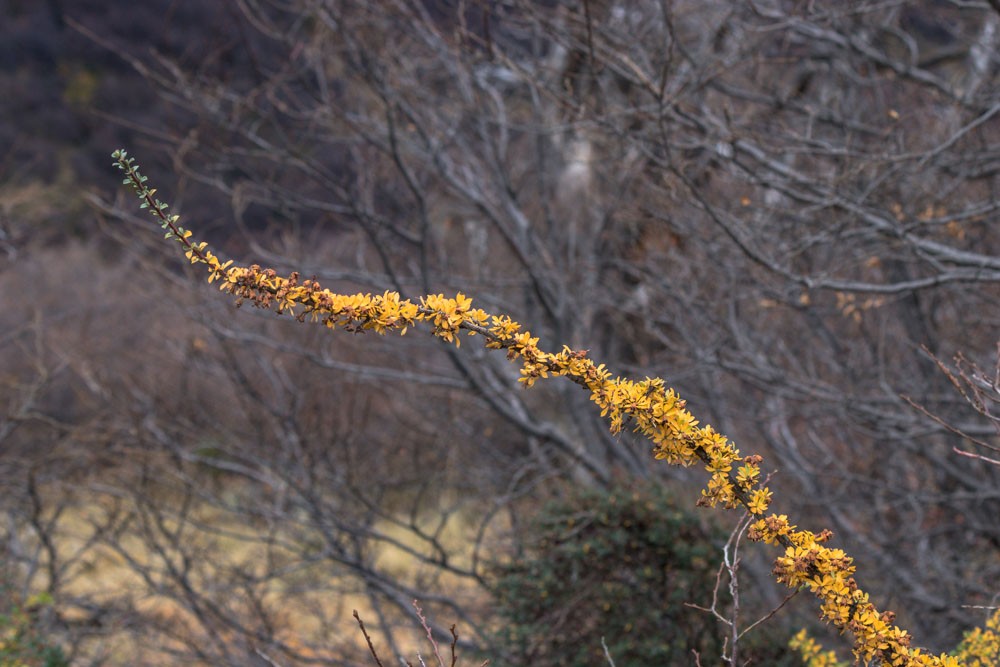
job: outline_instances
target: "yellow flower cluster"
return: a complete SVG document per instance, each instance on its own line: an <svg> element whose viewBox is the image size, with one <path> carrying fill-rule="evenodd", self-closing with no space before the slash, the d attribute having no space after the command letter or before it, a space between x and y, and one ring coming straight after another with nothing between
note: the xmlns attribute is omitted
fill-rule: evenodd
<svg viewBox="0 0 1000 667"><path fill-rule="evenodd" d="M565 347L559 352L546 352L538 347L539 340L505 315L494 315L472 307L472 299L460 293L453 298L439 294L424 296L417 304L389 290L381 295L333 293L314 280L300 280L295 272L285 278L258 266L232 267L230 262L222 263L209 251L206 244L190 241L191 234L177 225L177 216L165 216L166 205L153 198L137 168L122 150L114 155L126 178L167 231L166 236L184 244L189 261L207 265L210 281L221 280L220 288L260 307L354 332L370 330L382 334L395 329L402 334L419 322L429 323L435 336L459 346L461 333L484 336L486 348L506 350L508 360L521 360L520 383L529 388L540 378L565 377L586 388L615 434L628 425L651 440L655 458L686 467L701 461L710 477L698 503L705 506L742 507L758 518L748 533L752 539L786 547L773 566L776 579L792 588L806 587L821 600L821 616L841 630L854 634L854 656L866 662L878 658L885 665L958 667L955 657L934 657L910 648L910 635L892 624L892 612L879 613L853 579L854 561L841 550L824 546L832 534L797 530L784 515L766 515L772 494L760 481L761 456L743 456L731 441L708 425L701 426L687 409L684 401L658 377L635 381L615 376L588 358L586 351Z"/></svg>
<svg viewBox="0 0 1000 667"><path fill-rule="evenodd" d="M834 651L824 651L820 645L813 639L809 637L807 631L803 629L795 635L789 643L789 647L800 654L806 667L848 667L847 663L838 660Z"/></svg>
<svg viewBox="0 0 1000 667"><path fill-rule="evenodd" d="M967 634L955 652L955 657L964 667L1000 667L1000 609L996 609L987 621L984 628L975 628Z"/></svg>
<svg viewBox="0 0 1000 667"><path fill-rule="evenodd" d="M933 658L934 662L926 662L927 656L921 656L914 650L916 663L911 660L911 664L927 664L960 665L964 667L1000 667L1000 608L987 620L984 628L976 628L969 631L951 656L939 658ZM848 663L838 660L833 651L826 651L803 629L793 637L788 646L799 653L806 667L848 667Z"/></svg>
<svg viewBox="0 0 1000 667"><path fill-rule="evenodd" d="M773 572L777 580L792 588L806 588L821 601L821 617L843 631L850 631L854 636L854 657L866 664L877 658L883 665L959 667L960 663L954 657L927 655L918 648L910 648L911 637L907 632L892 624L895 616L892 612L879 612L869 600L868 594L859 588L853 576L855 569L853 559L842 550L828 547L824 544L833 536L829 530L818 534L798 529L789 523L787 515L772 515L755 521L748 532L749 538L771 544L780 544L786 547L784 554L776 559Z"/></svg>
<svg viewBox="0 0 1000 667"><path fill-rule="evenodd" d="M443 294L425 296L421 301L420 315L433 323L435 335L448 342L453 342L460 347L460 339L456 336L463 325L471 325L475 327L481 327L491 318L484 310L471 308L472 299L459 292L454 299L446 298ZM478 329L470 329L470 334L474 334Z"/></svg>

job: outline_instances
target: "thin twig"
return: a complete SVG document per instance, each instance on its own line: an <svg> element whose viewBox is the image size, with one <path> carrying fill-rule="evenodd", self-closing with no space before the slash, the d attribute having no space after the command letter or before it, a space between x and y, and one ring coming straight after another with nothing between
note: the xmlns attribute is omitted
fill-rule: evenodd
<svg viewBox="0 0 1000 667"><path fill-rule="evenodd" d="M372 641L357 610L353 610L353 616L357 621L369 647L369 650L373 657L378 667L384 667L378 656Z"/></svg>
<svg viewBox="0 0 1000 667"><path fill-rule="evenodd" d="M427 636L439 665L439 667L445 667L445 663L440 653L439 647L433 636L433 633L419 604L418 600L414 599L412 604L415 609L422 626L426 632ZM421 664L424 664L421 658Z"/></svg>
<svg viewBox="0 0 1000 667"><path fill-rule="evenodd" d="M784 606L801 592L801 589L797 589L786 596L782 602L780 603L766 615L760 618L740 632L739 638L741 638L755 627L775 616Z"/></svg>
<svg viewBox="0 0 1000 667"><path fill-rule="evenodd" d="M1000 460L991 458L975 453L962 450L957 447L953 447L953 451L959 455L984 461L994 465L1000 466Z"/></svg>
<svg viewBox="0 0 1000 667"><path fill-rule="evenodd" d="M258 648L254 648L254 653L260 657L273 667L281 667L280 663L278 663L267 654Z"/></svg>
<svg viewBox="0 0 1000 667"><path fill-rule="evenodd" d="M602 635L601 640L601 644L605 657L607 661L611 667L616 667L609 650L606 644L604 637Z"/></svg>

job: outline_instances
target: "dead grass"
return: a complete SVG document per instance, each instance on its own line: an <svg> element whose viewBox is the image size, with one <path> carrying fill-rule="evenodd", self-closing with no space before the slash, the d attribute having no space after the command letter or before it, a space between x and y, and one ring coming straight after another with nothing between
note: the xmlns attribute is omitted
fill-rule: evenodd
<svg viewBox="0 0 1000 667"><path fill-rule="evenodd" d="M309 545L297 554L293 548L275 546L275 535L240 522L236 516L206 502L191 510L183 523L176 517L163 520L164 531L183 530L182 548L163 548L135 527L120 531L112 546L105 541L94 542L95 527L107 525L115 513L122 513L122 500L99 491L77 491L77 500L60 514L54 531L60 561L75 563L66 572L57 597L57 611L68 622L84 623L90 614L78 602L128 611L132 618L117 618L113 625L81 644L80 662L104 659L110 664L173 665L187 642L223 645L246 652L246 640L235 631L206 630L167 573L168 567L184 567L183 559L197 553L201 563L189 564L193 587L252 627L256 614L245 591L224 589L235 571L262 579L250 587L267 612L273 636L303 659L330 659L364 645L351 613L357 609L378 643L381 628L361 581L341 572L334 576L328 563L304 564L302 557ZM414 555L432 556L427 544L403 523L380 521L373 529L387 539L373 544L372 562L386 577L416 587L432 584L437 590L465 603L485 603L484 592L467 579L439 570ZM473 518L455 512L441 528L436 517L428 516L417 522L421 531L437 531L438 540L453 556L454 566L469 567L475 531ZM407 652L427 651L422 634L415 622L400 646ZM32 583L41 590L49 584L44 574ZM282 537L302 540L302 532ZM286 573L274 574L284 566Z"/></svg>

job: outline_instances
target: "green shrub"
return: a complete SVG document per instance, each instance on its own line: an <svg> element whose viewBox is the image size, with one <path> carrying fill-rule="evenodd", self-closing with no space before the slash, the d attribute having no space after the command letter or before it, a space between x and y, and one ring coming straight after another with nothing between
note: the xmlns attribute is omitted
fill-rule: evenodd
<svg viewBox="0 0 1000 667"><path fill-rule="evenodd" d="M51 599L43 594L34 596L23 602L0 582L0 652L0 667L68 667L69 662L61 648L56 644L45 639L38 630L33 612L52 603Z"/></svg>
<svg viewBox="0 0 1000 667"><path fill-rule="evenodd" d="M495 639L510 664L539 666L607 664L601 638L617 666L695 664L695 650L702 665L718 665L722 659L726 629L712 614L687 605L711 606L725 534L692 512L681 510L660 487L643 486L609 491L582 491L544 508L534 520L531 534L535 536L522 557L494 566L494 592L502 626ZM748 637L741 641L741 664L796 664L784 646L788 638L782 634L772 646L745 646Z"/></svg>

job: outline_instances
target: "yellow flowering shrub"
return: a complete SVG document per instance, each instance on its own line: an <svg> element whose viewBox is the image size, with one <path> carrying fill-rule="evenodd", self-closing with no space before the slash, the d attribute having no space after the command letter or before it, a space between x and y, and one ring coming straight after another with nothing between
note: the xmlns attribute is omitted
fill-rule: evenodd
<svg viewBox="0 0 1000 667"><path fill-rule="evenodd" d="M547 377L564 377L586 389L614 434L629 426L652 441L654 458L678 466L702 465L709 476L698 505L731 509L741 506L756 518L748 534L754 540L784 548L774 563L775 579L793 589L807 589L819 600L821 617L839 630L854 635L853 652L856 661L895 666L933 666L987 665L995 662L959 662L979 649L969 648L958 655L931 655L911 646L911 636L893 623L894 613L879 611L855 582L853 559L841 550L825 546L833 533L825 530L817 534L793 526L786 515L767 514L773 496L761 481L760 455L743 455L730 439L698 421L686 408L685 401L659 377L635 380L614 376L610 370L589 358L587 351L564 347L558 352L542 350L538 339L507 316L472 307L472 299L459 292L453 298L440 294L424 296L415 302L389 290L380 295L333 293L312 279L301 280L297 272L284 277L259 265L236 266L215 256L204 242L193 241L191 232L178 225L178 215L166 215L167 205L155 198L156 190L148 188L133 159L121 149L112 154L124 178L165 230L165 237L181 244L190 263L206 265L209 282L219 282L220 289L256 306L346 331L405 332L415 325L426 324L434 335L459 347L463 335L483 337L486 348L506 351L508 360L520 362L520 381L526 388ZM837 665L835 659L802 634L797 645L811 665ZM994 628L966 641L996 641Z"/></svg>
<svg viewBox="0 0 1000 667"><path fill-rule="evenodd" d="M1000 609L996 609L988 619L983 628L975 628L967 634L956 650L954 654L959 663L966 667L1000 667Z"/></svg>
<svg viewBox="0 0 1000 667"><path fill-rule="evenodd" d="M848 667L847 663L839 660L833 651L825 650L813 639L809 637L807 631L803 629L795 635L789 643L790 647L801 655L804 664L808 667Z"/></svg>

